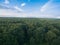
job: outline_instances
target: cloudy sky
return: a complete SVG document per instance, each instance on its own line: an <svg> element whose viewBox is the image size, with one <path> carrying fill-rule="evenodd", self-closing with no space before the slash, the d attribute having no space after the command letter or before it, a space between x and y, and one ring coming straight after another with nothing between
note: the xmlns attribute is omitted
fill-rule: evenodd
<svg viewBox="0 0 60 45"><path fill-rule="evenodd" d="M0 0L0 17L32 17L45 18L60 18L60 0Z"/></svg>

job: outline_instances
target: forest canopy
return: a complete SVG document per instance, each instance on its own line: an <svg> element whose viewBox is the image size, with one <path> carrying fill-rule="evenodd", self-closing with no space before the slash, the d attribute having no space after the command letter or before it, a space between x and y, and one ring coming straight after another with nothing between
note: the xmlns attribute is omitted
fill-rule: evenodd
<svg viewBox="0 0 60 45"><path fill-rule="evenodd" d="M60 19L50 19L46 18L48 19L38 18L0 18L0 45L60 45Z"/></svg>

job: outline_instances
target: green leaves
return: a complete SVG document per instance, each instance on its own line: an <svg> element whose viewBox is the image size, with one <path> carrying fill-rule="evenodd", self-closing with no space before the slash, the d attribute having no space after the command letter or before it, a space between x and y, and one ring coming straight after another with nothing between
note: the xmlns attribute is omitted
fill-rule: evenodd
<svg viewBox="0 0 60 45"><path fill-rule="evenodd" d="M0 45L60 45L60 19L57 23L55 19L55 21L53 20L52 20L46 19L48 20L44 19L29 19L25 18L27 19L13 18L8 19L10 18L4 18L2 19L1 17L0 22Z"/></svg>

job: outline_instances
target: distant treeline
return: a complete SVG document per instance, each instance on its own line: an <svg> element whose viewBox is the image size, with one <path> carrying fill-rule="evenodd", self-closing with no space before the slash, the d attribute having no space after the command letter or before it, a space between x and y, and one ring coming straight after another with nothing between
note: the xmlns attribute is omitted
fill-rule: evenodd
<svg viewBox="0 0 60 45"><path fill-rule="evenodd" d="M0 18L0 45L60 45L60 19L47 19L49 18L45 19L33 18Z"/></svg>

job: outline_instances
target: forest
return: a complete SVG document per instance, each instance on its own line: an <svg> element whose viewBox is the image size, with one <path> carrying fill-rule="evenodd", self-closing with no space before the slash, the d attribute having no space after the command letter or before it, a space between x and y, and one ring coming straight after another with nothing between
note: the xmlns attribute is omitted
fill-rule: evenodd
<svg viewBox="0 0 60 45"><path fill-rule="evenodd" d="M54 19L50 18L52 19L46 18L0 18L0 45L60 45L60 19Z"/></svg>

